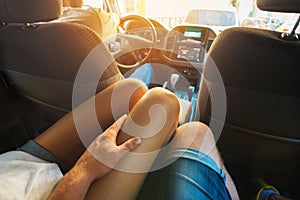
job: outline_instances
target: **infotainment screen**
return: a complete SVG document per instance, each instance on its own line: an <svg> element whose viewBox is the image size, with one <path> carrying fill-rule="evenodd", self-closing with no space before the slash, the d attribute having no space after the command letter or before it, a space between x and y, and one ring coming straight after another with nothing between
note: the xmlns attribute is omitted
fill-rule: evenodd
<svg viewBox="0 0 300 200"><path fill-rule="evenodd" d="M200 54L201 48L199 47L194 47L183 45L178 47L177 58L192 62L200 62Z"/></svg>
<svg viewBox="0 0 300 200"><path fill-rule="evenodd" d="M201 39L200 38L202 37L202 33L200 28L192 27L187 27L189 28L185 28L184 35L184 37L195 38Z"/></svg>

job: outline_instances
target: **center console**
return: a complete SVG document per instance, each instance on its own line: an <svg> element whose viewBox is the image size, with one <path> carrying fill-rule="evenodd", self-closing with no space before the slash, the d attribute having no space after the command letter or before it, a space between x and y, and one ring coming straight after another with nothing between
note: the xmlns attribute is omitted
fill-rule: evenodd
<svg viewBox="0 0 300 200"><path fill-rule="evenodd" d="M169 65L178 73L180 77L175 86L171 90L181 99L190 102L191 110L191 121L193 117L198 98L198 92L201 79L201 76L206 56L211 45L213 40L215 39L216 35L210 28L193 25L181 25L173 28L168 34L165 40L165 48L164 57ZM173 74L169 74L169 79L172 80Z"/></svg>
<svg viewBox="0 0 300 200"><path fill-rule="evenodd" d="M163 57L164 57L166 62L173 68L186 77L187 80L189 80L191 85L195 87L195 91L198 91L198 87L199 79L201 75L205 58L213 40L215 39L216 35L210 28L194 25L180 25L175 27L170 31L168 33L165 40L165 49Z"/></svg>

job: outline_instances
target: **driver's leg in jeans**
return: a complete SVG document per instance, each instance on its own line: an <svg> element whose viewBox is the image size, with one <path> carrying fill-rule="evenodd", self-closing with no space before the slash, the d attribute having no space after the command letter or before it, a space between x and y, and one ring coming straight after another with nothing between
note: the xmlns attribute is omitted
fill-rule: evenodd
<svg viewBox="0 0 300 200"><path fill-rule="evenodd" d="M170 146L166 159L173 161L175 161L163 169L150 174L147 178L139 197L139 199L170 199L175 200L198 199L239 199L237 191L233 182L229 174L223 164L222 160L216 147L214 137L210 129L205 125L199 122L190 122L178 128Z"/></svg>
<svg viewBox="0 0 300 200"><path fill-rule="evenodd" d="M146 63L136 69L135 70L135 71L128 77L133 78L143 81L146 85L148 87L149 87L153 73L153 71L152 67L150 63ZM125 75L126 77L126 74Z"/></svg>

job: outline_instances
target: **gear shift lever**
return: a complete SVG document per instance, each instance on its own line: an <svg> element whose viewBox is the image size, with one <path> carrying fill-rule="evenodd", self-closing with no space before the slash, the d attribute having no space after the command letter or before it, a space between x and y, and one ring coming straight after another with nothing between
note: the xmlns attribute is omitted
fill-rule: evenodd
<svg viewBox="0 0 300 200"><path fill-rule="evenodd" d="M176 84L177 83L179 79L179 75L177 74L171 74L170 80L171 84L171 90L174 91Z"/></svg>
<svg viewBox="0 0 300 200"><path fill-rule="evenodd" d="M188 100L191 101L193 96L195 92L195 87L193 86L189 86L188 89Z"/></svg>

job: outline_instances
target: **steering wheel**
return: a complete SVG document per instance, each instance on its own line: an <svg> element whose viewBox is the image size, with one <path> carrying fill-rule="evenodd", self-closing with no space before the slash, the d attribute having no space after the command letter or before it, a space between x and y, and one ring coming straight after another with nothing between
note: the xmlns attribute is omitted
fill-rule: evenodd
<svg viewBox="0 0 300 200"><path fill-rule="evenodd" d="M118 28L119 30L116 37L116 42L109 45L110 50L112 54L115 59L118 66L124 68L134 68L139 66L143 64L147 61L150 56L152 51L156 44L157 40L157 34L156 30L151 21L142 16L138 15L128 15L120 18L120 24ZM118 46L113 51L110 45L115 44ZM146 34L146 38L144 33L149 33L151 34Z"/></svg>

